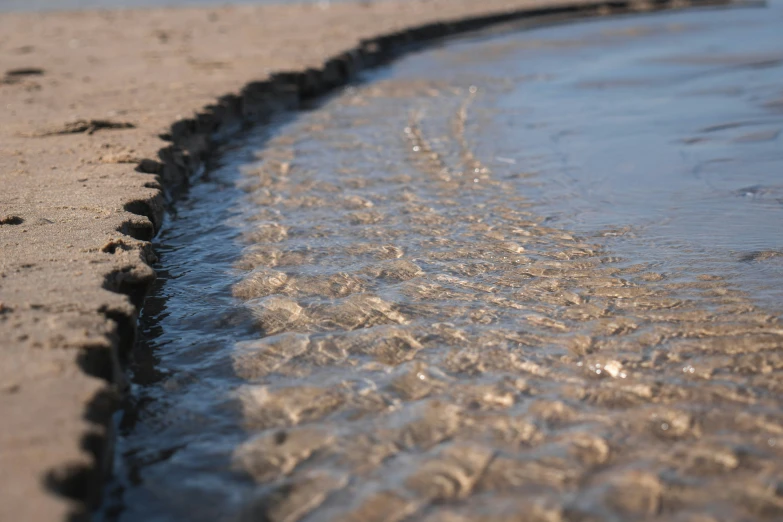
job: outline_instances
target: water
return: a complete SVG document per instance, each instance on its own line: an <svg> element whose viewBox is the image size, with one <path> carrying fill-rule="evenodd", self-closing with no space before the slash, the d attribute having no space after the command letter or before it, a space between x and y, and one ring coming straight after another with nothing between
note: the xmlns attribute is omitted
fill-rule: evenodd
<svg viewBox="0 0 783 522"><path fill-rule="evenodd" d="M783 515L783 325L783 194L780 131L783 126L783 40L781 3L766 8L662 14L476 36L408 57L313 108L243 137L191 191L158 240L164 276L143 317L145 342L134 360L134 405L123 420L118 479L107 520L439 520L779 520Z"/></svg>

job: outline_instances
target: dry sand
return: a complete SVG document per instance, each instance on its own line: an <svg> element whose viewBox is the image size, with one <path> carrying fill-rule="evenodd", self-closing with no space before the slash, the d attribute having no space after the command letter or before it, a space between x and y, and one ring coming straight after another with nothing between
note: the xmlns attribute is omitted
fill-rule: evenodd
<svg viewBox="0 0 783 522"><path fill-rule="evenodd" d="M1 15L0 20L0 141L0 348L0 520L51 520L83 517L99 499L100 487L111 462L110 416L124 385L122 357L133 344L136 318L146 291L156 274L148 264L156 258L149 245L162 216L162 184L174 188L191 174L211 148L206 137L241 121L258 119L281 103L294 106L299 94L313 94L332 83L340 83L357 63L358 55L345 55L321 72L286 77L288 81L252 85L239 97L218 98L277 72L321 68L326 59L358 46L359 40L439 20L449 20L562 2L519 0L418 0L357 4L333 4L328 10L309 5L172 9L133 11ZM365 48L366 54L384 54L388 40ZM440 25L412 36L428 38L445 30ZM216 104L196 121L184 121L209 104Z"/></svg>

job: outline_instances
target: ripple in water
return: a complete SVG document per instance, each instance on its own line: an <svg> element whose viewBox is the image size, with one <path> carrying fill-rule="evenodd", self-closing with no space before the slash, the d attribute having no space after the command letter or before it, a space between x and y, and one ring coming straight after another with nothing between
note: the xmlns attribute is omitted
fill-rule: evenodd
<svg viewBox="0 0 783 522"><path fill-rule="evenodd" d="M120 445L125 507L114 520L438 520L777 520L783 517L783 327L780 322L783 266L781 110L783 59L780 3L767 8L634 17L462 40L406 59L296 118L249 136L197 185L159 240L165 271L158 292L145 309L145 342L134 363L136 409L125 417Z"/></svg>

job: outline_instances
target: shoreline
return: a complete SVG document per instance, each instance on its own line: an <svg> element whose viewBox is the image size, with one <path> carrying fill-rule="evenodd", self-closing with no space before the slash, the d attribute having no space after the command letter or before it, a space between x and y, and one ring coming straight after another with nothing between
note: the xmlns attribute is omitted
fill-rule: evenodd
<svg viewBox="0 0 783 522"><path fill-rule="evenodd" d="M174 192L200 169L219 144L245 126L264 123L275 112L298 109L300 102L316 98L350 82L358 71L387 63L406 51L449 36L527 18L575 18L679 7L720 5L728 2L584 2L489 0L480 8L464 0L392 1L369 4L339 3L325 10L308 4L60 13L16 13L0 15L0 52L9 60L0 82L4 103L1 136L7 145L0 153L0 180L5 185L0 205L0 346L0 412L5 420L0 435L0 466L12 472L0 479L0 518L25 520L86 519L97 504L112 461L112 415L126 386L122 360L134 345L137 316L156 274L150 266L156 259L150 243L162 223L166 192Z"/></svg>

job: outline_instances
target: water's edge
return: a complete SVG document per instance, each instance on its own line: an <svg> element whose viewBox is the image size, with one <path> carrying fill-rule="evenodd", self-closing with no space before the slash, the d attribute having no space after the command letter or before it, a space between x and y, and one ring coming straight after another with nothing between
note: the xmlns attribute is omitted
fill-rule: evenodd
<svg viewBox="0 0 783 522"><path fill-rule="evenodd" d="M505 23L520 22L536 26L606 16L696 7L720 6L731 4L726 0L695 0L688 2L677 0L660 0L653 2L625 1L609 1L520 10L452 21L428 24L362 41L359 46L326 61L322 68L273 74L269 80L248 83L238 94L226 94L191 118L176 121L163 138L172 143L158 152L158 160L145 159L137 166L136 171L157 175L164 190L152 197L130 203L125 209L146 217L153 223L155 237L159 234L166 214L186 192L189 182L203 173L228 140L236 138L248 127L269 124L277 115L302 108L304 104L315 101L356 80L359 72L386 64L403 55L454 35L485 29ZM84 502L101 497L92 487L103 488L116 457L114 450L118 419L116 415L109 419L108 435L101 448L97 449L94 473L86 477L83 473L72 479L85 485L71 489L79 492L76 499ZM116 317L120 331L124 333L117 349L120 359L127 359L127 353L137 344L139 323L135 318ZM128 295L139 305L156 283L127 280L116 291ZM127 377L116 373L112 379L118 389L122 389ZM89 366L105 366L105 360L84 362ZM95 474L103 475L103 480L95 480ZM103 402L93 407L103 410ZM119 405L115 400L115 412ZM95 417L102 418L101 411Z"/></svg>

